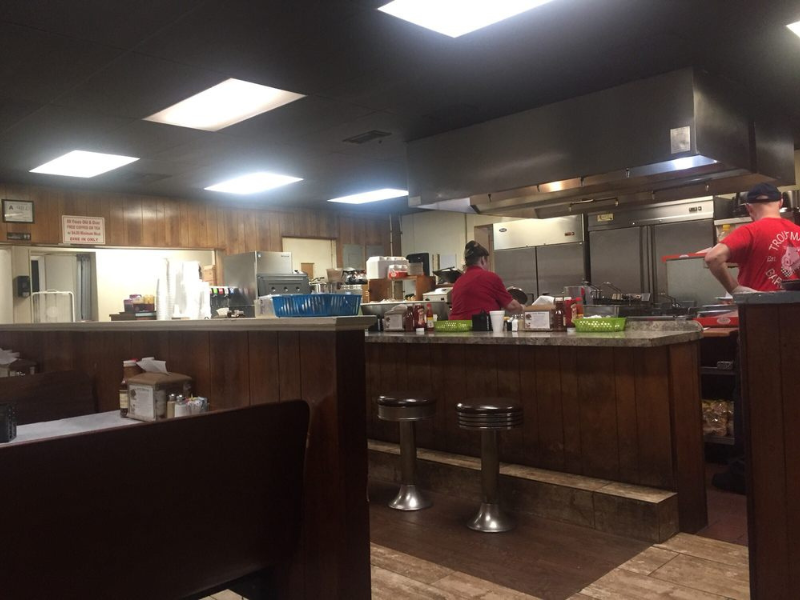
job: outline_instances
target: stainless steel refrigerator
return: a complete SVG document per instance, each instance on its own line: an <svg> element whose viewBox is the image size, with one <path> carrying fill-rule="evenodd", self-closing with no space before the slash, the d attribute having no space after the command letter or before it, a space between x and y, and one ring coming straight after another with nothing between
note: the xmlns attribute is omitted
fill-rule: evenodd
<svg viewBox="0 0 800 600"><path fill-rule="evenodd" d="M550 219L528 219L494 224L493 230L495 272L502 278L506 286L517 286L524 290L532 300L543 293L561 295L565 286L578 285L586 278L586 250L583 238L583 223L580 215Z"/></svg>
<svg viewBox="0 0 800 600"><path fill-rule="evenodd" d="M627 293L650 293L653 301L657 302L670 292L666 263L661 259L665 256L692 253L713 246L715 238L713 220L713 200L710 198L643 207L610 213L596 213L587 215L591 282L597 287L607 282ZM700 278L695 282L673 282L672 289L683 289L681 301L692 301L698 304L708 303L708 293L715 283L709 272L705 274L709 279ZM604 286L604 292L609 295L613 289Z"/></svg>

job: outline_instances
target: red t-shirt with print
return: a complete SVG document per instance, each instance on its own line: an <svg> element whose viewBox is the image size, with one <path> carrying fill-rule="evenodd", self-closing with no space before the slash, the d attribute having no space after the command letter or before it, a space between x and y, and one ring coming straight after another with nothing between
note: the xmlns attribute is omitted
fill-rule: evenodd
<svg viewBox="0 0 800 600"><path fill-rule="evenodd" d="M454 284L452 294L451 320L469 320L474 315L479 314L482 310L488 312L502 309L512 302L513 298L505 288L502 280L497 274L485 270L478 266L469 266L466 271Z"/></svg>
<svg viewBox="0 0 800 600"><path fill-rule="evenodd" d="M721 241L731 250L730 262L737 263L739 267L738 284L760 291L775 291L781 289L781 279L800 279L800 227L784 218L764 218L754 222L737 228Z"/></svg>

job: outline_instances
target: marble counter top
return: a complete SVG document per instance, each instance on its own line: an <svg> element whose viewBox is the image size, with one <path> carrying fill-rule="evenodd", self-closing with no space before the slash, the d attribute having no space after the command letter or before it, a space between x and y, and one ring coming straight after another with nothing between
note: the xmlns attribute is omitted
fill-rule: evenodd
<svg viewBox="0 0 800 600"><path fill-rule="evenodd" d="M777 292L763 292L739 294L734 295L734 300L737 305L760 304L760 305L769 304L800 304L800 291L779 291Z"/></svg>
<svg viewBox="0 0 800 600"><path fill-rule="evenodd" d="M367 332L366 343L429 343L491 345L573 346L580 347L657 347L694 341L702 338L702 327L694 321L671 322L630 323L626 331L609 333L567 333L545 332L504 332L496 334L491 332L436 333L420 335L415 333L397 332Z"/></svg>
<svg viewBox="0 0 800 600"><path fill-rule="evenodd" d="M256 319L252 318L197 320L143 321L61 323L19 324L0 324L0 332L31 331L111 331L115 332L130 331L142 332L147 331L315 331L323 332L330 331L364 330L376 323L376 316L355 316L351 317L321 317Z"/></svg>

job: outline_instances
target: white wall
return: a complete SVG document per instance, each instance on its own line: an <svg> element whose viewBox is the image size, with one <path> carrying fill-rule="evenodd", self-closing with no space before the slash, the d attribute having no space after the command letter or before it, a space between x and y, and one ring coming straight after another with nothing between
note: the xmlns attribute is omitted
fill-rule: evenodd
<svg viewBox="0 0 800 600"><path fill-rule="evenodd" d="M110 321L110 315L124 310L123 300L133 294L156 295L157 279L164 258L182 261L197 261L203 266L214 264L214 252L201 250L150 250L96 249L97 308L98 321Z"/></svg>
<svg viewBox="0 0 800 600"><path fill-rule="evenodd" d="M469 240L474 239L474 227L484 225L511 220L511 218L468 214L433 210L404 216L401 219L401 239L402 255L424 252L443 255L450 254L455 254L458 261L457 266L460 266L465 245Z"/></svg>
<svg viewBox="0 0 800 600"><path fill-rule="evenodd" d="M283 251L292 253L292 269L301 271L301 263L313 263L314 268L313 274L309 274L311 278L326 277L327 269L336 267L336 240L283 237L282 242Z"/></svg>
<svg viewBox="0 0 800 600"><path fill-rule="evenodd" d="M0 286L0 323L13 323L13 287L12 264L11 249L0 248L0 282L3 282Z"/></svg>

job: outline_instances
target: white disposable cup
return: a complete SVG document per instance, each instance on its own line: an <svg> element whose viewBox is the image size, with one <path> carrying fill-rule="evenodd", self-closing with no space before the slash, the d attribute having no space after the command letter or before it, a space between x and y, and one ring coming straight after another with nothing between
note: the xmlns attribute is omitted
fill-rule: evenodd
<svg viewBox="0 0 800 600"><path fill-rule="evenodd" d="M502 333L504 330L504 322L505 310L499 310L497 311L491 311L489 312L493 333Z"/></svg>

